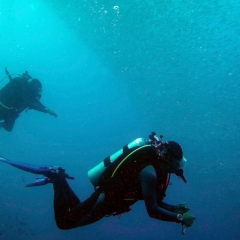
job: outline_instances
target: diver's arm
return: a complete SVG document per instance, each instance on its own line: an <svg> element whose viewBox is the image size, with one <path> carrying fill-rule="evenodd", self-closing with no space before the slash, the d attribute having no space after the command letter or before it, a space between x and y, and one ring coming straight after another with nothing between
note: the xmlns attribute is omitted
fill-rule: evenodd
<svg viewBox="0 0 240 240"><path fill-rule="evenodd" d="M171 212L174 212L174 207L176 206L163 202L162 201L159 205L160 207Z"/></svg>
<svg viewBox="0 0 240 240"><path fill-rule="evenodd" d="M32 100L30 104L29 103L29 107L30 109L34 109L34 110L42 112L47 113L47 109L49 108L45 107L37 98L33 100Z"/></svg>
<svg viewBox="0 0 240 240"><path fill-rule="evenodd" d="M46 107L37 99L36 99L30 104L29 108L32 109L42 112L47 113L55 117L57 117L57 114L52 110Z"/></svg>
<svg viewBox="0 0 240 240"><path fill-rule="evenodd" d="M157 176L155 171L153 167L151 166L146 166L140 173L139 177L141 182L144 200L147 211L150 217L160 220L167 221L176 222L180 222L177 217L177 214L172 212L173 210L173 206L162 202L158 207L157 200L156 190L157 184Z"/></svg>

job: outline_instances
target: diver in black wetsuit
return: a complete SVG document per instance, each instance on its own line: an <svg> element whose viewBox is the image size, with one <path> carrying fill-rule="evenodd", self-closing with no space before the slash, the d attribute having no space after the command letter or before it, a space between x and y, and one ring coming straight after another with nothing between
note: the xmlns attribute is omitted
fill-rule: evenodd
<svg viewBox="0 0 240 240"><path fill-rule="evenodd" d="M77 196L73 192L64 178L59 176L53 178L54 194L54 206L56 223L60 229L68 229L93 223L106 216L119 214L130 211L130 206L139 200L144 200L149 216L160 220L181 223L187 227L192 225L195 218L190 212L187 204L180 204L176 206L168 204L163 202L170 178L170 174L174 173L186 182L182 169L186 160L183 156L182 148L178 143L171 141L164 143L156 137L156 133L151 133L149 142L142 139L137 139L106 159L88 173L90 180L95 187L95 191L90 198L81 203Z"/></svg>
<svg viewBox="0 0 240 240"><path fill-rule="evenodd" d="M18 77L12 79L12 77L9 73L5 67L5 70L10 81L10 82L3 87L0 91L0 128L3 127L6 131L11 132L14 126L15 121L19 116L22 111L29 109L33 109L42 112L47 113L57 118L57 114L54 111L49 109L42 104L40 100L42 93L42 84L38 79L34 79L29 75L27 71L22 75Z"/></svg>
<svg viewBox="0 0 240 240"><path fill-rule="evenodd" d="M183 170L186 160L183 156L183 152L181 146L174 141L162 142L162 135L160 141L154 132L149 136L149 141L139 138L125 146L92 169L88 173L89 178L95 189L94 193L82 203L67 183L66 178L74 179L67 174L63 168L42 166L42 167L11 161L0 157L0 161L4 162L21 169L30 172L46 176L41 179L37 178L36 182L26 185L29 187L43 185L49 183L53 183L54 191L54 204L55 218L57 225L60 229L69 229L90 224L97 221L106 216L115 216L130 211L130 206L140 200L144 200L147 211L150 217L160 220L174 222L182 224L182 233L185 233L185 227L190 227L196 218L189 212L189 207L185 204L171 205L163 202L169 182L171 173L175 174L185 182L187 182L183 174Z"/></svg>

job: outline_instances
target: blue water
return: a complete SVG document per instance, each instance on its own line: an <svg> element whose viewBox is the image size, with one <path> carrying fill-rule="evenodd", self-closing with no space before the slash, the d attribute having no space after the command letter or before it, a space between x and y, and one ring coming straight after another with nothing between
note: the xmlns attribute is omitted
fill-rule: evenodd
<svg viewBox="0 0 240 240"><path fill-rule="evenodd" d="M240 115L239 105L240 99L240 3L233 0L203 1L152 1L110 1L26 0L18 1L0 1L0 76L5 77L4 66L11 72L21 74L27 69L32 77L39 78L43 85L42 103L58 113L58 119L35 111L24 112L16 122L14 130L10 134L0 129L0 154L10 159L35 164L50 164L63 166L76 179L69 182L82 201L94 191L87 177L87 171L97 164L103 159L137 137L147 137L150 132L154 130L159 134L163 134L165 139L174 139L182 145L187 159L186 176L188 183L184 183L174 176L167 192L166 202L174 204L186 202L197 219L192 227L187 230L184 239L238 239L240 235L240 195L239 191L240 149L239 145ZM122 215L120 219L116 217L106 218L92 225L67 231L59 230L56 226L53 213L53 192L51 184L40 188L25 189L23 185L34 180L36 176L15 169L5 164L0 165L0 239L57 239L61 240L84 239L182 239L180 225L152 219L147 215L143 201L135 204L131 212ZM6 78L0 84L0 88L8 82Z"/></svg>

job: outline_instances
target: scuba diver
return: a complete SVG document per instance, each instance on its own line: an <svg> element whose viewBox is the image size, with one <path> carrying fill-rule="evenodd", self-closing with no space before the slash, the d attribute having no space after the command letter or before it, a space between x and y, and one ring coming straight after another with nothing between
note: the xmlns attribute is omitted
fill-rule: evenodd
<svg viewBox="0 0 240 240"><path fill-rule="evenodd" d="M27 71L18 77L12 78L13 74L9 74L9 73L6 67L5 71L10 82L5 85L0 91L0 127L4 128L6 131L11 132L14 126L15 120L19 117L21 112L25 110L33 109L42 112L47 113L57 118L57 114L54 111L49 109L43 105L40 101L42 94L42 86L41 82L37 79L32 78Z"/></svg>
<svg viewBox="0 0 240 240"><path fill-rule="evenodd" d="M162 141L163 136L157 137L155 132L152 132L147 140L139 138L126 145L121 149L112 155L104 159L103 161L88 172L88 176L94 187L94 193L82 203L70 187L66 179L75 179L67 174L63 168L54 166L38 166L12 161L0 156L1 161L28 172L44 175L42 178L38 178L32 183L26 185L27 187L40 186L49 183L53 183L54 195L54 207L56 224L61 229L69 229L90 224L95 222L106 216L116 216L131 210L131 206L139 200L144 200L147 211L150 217L160 220L178 223L182 225L182 234L184 234L187 227L192 226L195 218L190 212L188 207L185 203L173 205L163 202L169 183L171 173L175 174L186 183L186 180L183 174L183 168L186 162L181 146L176 141Z"/></svg>

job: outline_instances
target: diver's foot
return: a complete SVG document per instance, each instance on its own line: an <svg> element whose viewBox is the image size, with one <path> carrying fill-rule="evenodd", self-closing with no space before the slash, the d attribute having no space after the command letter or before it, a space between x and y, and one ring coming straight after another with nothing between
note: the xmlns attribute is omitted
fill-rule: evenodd
<svg viewBox="0 0 240 240"><path fill-rule="evenodd" d="M43 178L38 178L32 183L25 185L25 187L33 187L45 185L49 183L52 183L52 180L51 179L46 177L41 177Z"/></svg>
<svg viewBox="0 0 240 240"><path fill-rule="evenodd" d="M49 172L48 172L45 174L44 175L49 179L49 183L54 181L55 179L59 179L66 178L66 173L65 169L64 169L61 167L53 166L55 167L50 167Z"/></svg>
<svg viewBox="0 0 240 240"><path fill-rule="evenodd" d="M49 170L43 174L45 177L38 178L32 183L26 185L26 187L32 187L45 185L49 183L53 183L60 180L64 179L69 176L65 173L65 169L64 169L60 167L49 167Z"/></svg>

